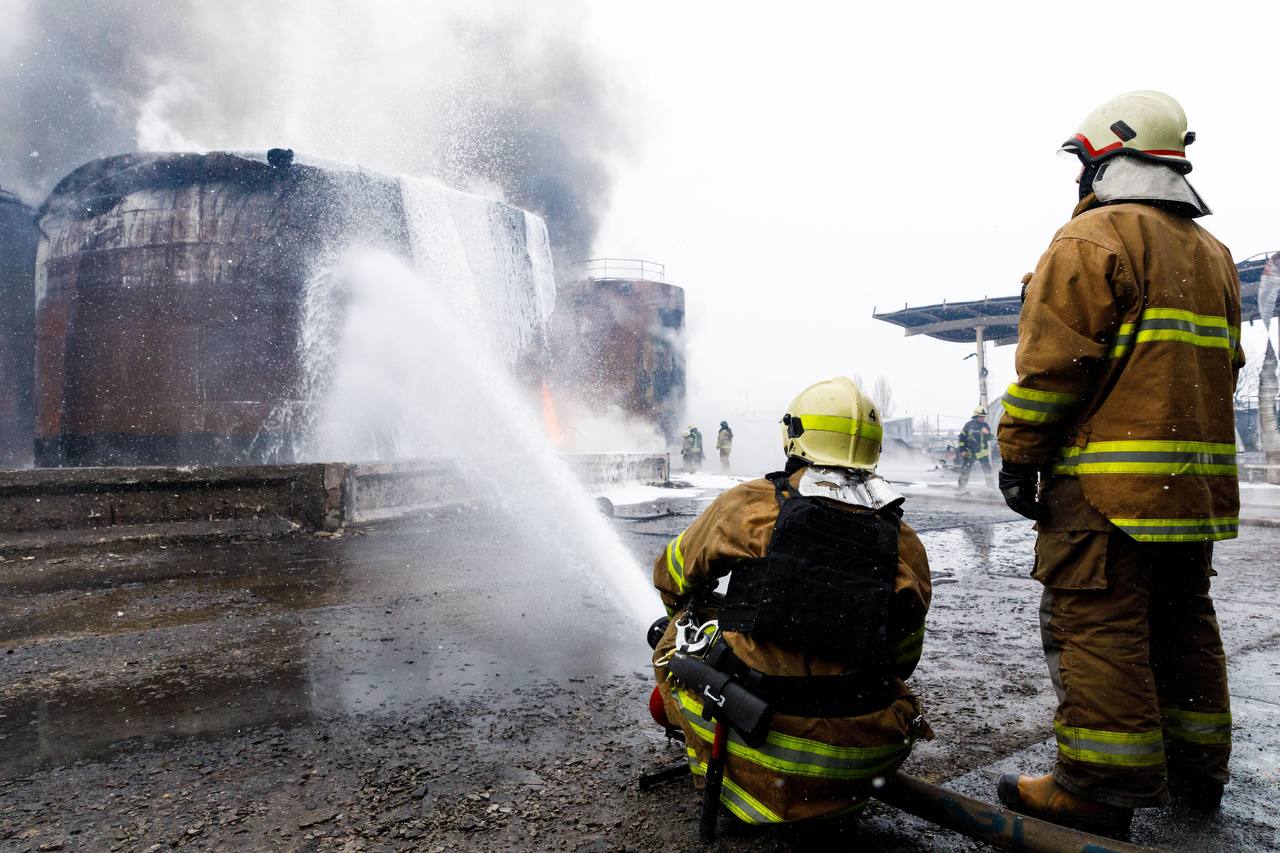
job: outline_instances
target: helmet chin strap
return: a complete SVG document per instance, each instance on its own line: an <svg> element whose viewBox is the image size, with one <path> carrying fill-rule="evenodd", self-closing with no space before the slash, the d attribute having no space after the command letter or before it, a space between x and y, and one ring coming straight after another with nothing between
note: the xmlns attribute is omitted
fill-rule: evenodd
<svg viewBox="0 0 1280 853"><path fill-rule="evenodd" d="M1082 200L1093 191L1093 183L1100 169L1107 165L1105 161L1100 163L1096 162L1091 163L1082 161L1083 169L1079 179L1079 199Z"/></svg>

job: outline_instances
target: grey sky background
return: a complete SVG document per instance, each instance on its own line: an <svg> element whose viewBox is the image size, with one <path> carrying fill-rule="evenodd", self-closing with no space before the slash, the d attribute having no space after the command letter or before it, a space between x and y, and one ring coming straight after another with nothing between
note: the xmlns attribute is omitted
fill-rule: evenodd
<svg viewBox="0 0 1280 853"><path fill-rule="evenodd" d="M897 414L966 416L976 401L976 375L966 347L913 337L870 317L874 309L1013 294L1076 202L1075 164L1055 156L1057 146L1095 104L1121 92L1155 87L1181 101L1199 140L1188 150L1195 167L1190 179L1216 212L1201 222L1230 247L1237 260L1280 247L1276 210L1280 178L1273 151L1280 124L1274 98L1278 72L1270 43L1280 17L1269 3L1113 3L1103 7L1039 3L778 4L730 2L597 6L598 39L635 98L645 144L622 172L597 248L600 252L665 261L669 279L686 286L690 327L691 417L706 430L722 419L776 417L798 389L831 373L884 375L895 389ZM991 349L990 380L993 398L1013 379L1013 346ZM1245 335L1251 348L1261 346L1261 328Z"/></svg>
<svg viewBox="0 0 1280 853"><path fill-rule="evenodd" d="M778 3L748 2L519 2L515 0L282 0L265 6L252 0L0 0L0 129L0 182L36 201L58 176L92 157L130 149L262 148L279 145L389 171L436 175L474 191L533 201L575 229L565 252L589 242L595 255L657 259L688 296L690 417L710 436L721 418L740 426L740 457L761 468L776 451L775 422L792 395L814 381L839 373L892 383L896 415L939 415L957 426L977 401L975 370L965 347L912 337L871 318L872 310L1012 294L1076 203L1075 165L1054 154L1091 107L1120 92L1155 87L1180 99L1196 132L1191 180L1217 213L1202 221L1241 258L1280 248L1275 209L1280 190L1274 143L1280 136L1273 43L1280 15L1274 4L1227 2L1110 3L1105 7L1024 2ZM1012 380L1013 347L991 350L992 398ZM1256 328L1244 336L1252 355L1263 339Z"/></svg>

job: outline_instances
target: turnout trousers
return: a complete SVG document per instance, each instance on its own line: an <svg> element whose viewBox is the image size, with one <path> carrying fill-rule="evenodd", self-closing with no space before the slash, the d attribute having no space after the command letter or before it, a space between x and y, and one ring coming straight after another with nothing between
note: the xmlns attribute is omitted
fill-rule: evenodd
<svg viewBox="0 0 1280 853"><path fill-rule="evenodd" d="M1226 783L1231 742L1231 722L1225 657L1210 591L1212 542L1140 543L1114 527L1100 530L1046 530L1041 526L1033 575L1044 585L1040 616L1043 647L1058 701L1054 724L1058 754L1053 776L1065 789L1089 799L1122 807L1155 807L1168 800L1168 775L1211 779Z"/></svg>
<svg viewBox="0 0 1280 853"><path fill-rule="evenodd" d="M958 483L958 488L964 488L968 483L972 469L977 464L981 465L985 482L987 487L991 487L993 483L992 478L992 468L989 455L975 459L973 456L967 456L962 460Z"/></svg>

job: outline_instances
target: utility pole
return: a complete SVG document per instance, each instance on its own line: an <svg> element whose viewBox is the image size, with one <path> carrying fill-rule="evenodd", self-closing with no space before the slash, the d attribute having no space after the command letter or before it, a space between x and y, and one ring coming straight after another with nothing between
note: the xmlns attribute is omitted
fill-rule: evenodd
<svg viewBox="0 0 1280 853"><path fill-rule="evenodd" d="M976 333L978 380L980 404L985 409L988 405L987 372L985 364L985 342L984 335L985 327L978 324L975 328Z"/></svg>

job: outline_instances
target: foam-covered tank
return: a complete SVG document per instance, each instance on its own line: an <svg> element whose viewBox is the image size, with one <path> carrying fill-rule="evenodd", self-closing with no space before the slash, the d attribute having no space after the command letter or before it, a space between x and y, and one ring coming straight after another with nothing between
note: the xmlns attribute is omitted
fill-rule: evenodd
<svg viewBox="0 0 1280 853"><path fill-rule="evenodd" d="M33 462L34 377L34 273L38 236L35 212L12 194L0 189L0 468L29 467Z"/></svg>
<svg viewBox="0 0 1280 853"><path fill-rule="evenodd" d="M281 417L302 392L301 335L307 283L351 247L387 249L416 265L445 256L447 268L490 270L505 277L498 288L465 297L507 324L503 356L513 363L533 343L555 300L545 228L540 220L518 209L420 181L274 150L267 155L218 152L204 154L138 153L99 159L79 168L58 184L40 210L41 239L36 269L37 463L42 465L197 464L290 461L296 423Z"/></svg>
<svg viewBox="0 0 1280 853"><path fill-rule="evenodd" d="M683 428L686 392L684 338L685 310L683 288L664 282L665 270L661 265L648 262L601 259L579 265L579 280L559 286L552 326L552 372L557 399L571 399L600 414L612 407L659 430L668 443L676 442Z"/></svg>

